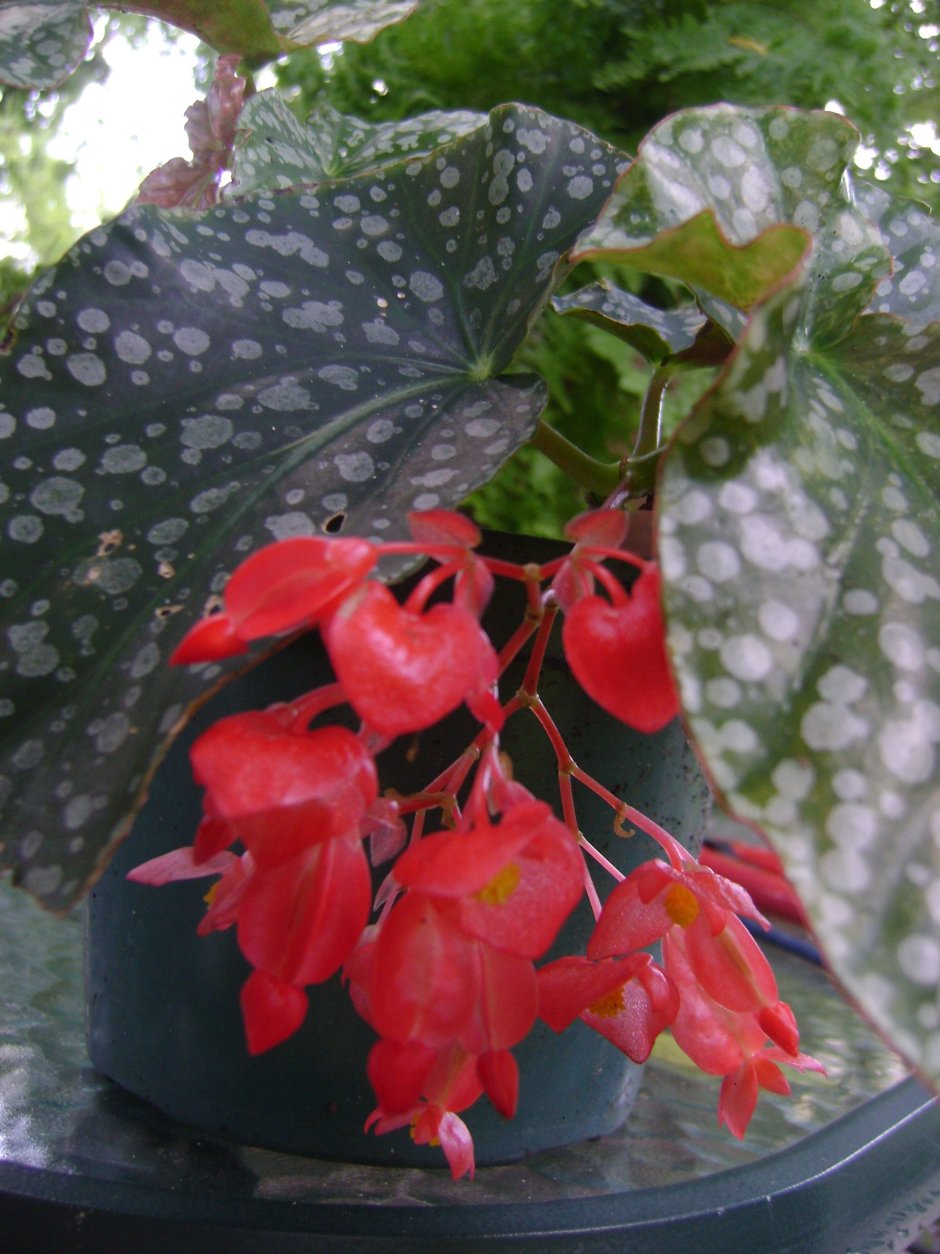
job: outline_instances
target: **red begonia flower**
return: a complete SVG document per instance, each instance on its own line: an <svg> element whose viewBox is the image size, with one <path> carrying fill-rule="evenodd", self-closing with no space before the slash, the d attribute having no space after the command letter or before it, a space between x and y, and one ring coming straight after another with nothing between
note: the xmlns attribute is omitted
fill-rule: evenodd
<svg viewBox="0 0 940 1254"><path fill-rule="evenodd" d="M398 1129L410 1123L412 1140L417 1144L440 1145L444 1152L454 1179L474 1174L473 1142L469 1130L455 1112L464 1110L475 1102L484 1090L479 1074L477 1058L455 1044L435 1052L434 1061L423 1082L423 1097L409 1110L393 1112L386 1110L380 1105L366 1120L366 1129L373 1128L379 1134ZM386 1053L377 1054L377 1066L382 1068L394 1062L394 1051ZM384 1087L384 1078L378 1082Z"/></svg>
<svg viewBox="0 0 940 1254"><path fill-rule="evenodd" d="M641 866L611 892L587 946L588 957L597 959L646 947L655 940L678 936L696 981L708 995L730 1010L763 1013L775 1039L784 1045L793 1035L796 1024L773 1011L778 1001L777 985L768 961L737 915L764 921L744 889L691 861L681 871L658 860ZM664 949L664 967L673 976L667 955L673 951Z"/></svg>
<svg viewBox="0 0 940 1254"><path fill-rule="evenodd" d="M679 990L680 1006L670 1030L680 1047L705 1073L724 1076L719 1101L719 1125L726 1125L738 1139L743 1137L754 1110L759 1088L786 1094L790 1087L778 1064L783 1062L802 1071L811 1070L825 1074L825 1069L817 1060L799 1051L795 1021L786 1003L778 1002L774 1008L779 1017L793 1025L786 1049L768 1039L761 1012L732 1010L716 1001L701 986L690 961L684 933L676 930L663 940L664 961Z"/></svg>
<svg viewBox="0 0 940 1254"><path fill-rule="evenodd" d="M395 867L395 879L403 886L432 896L464 932L482 939L492 946L529 958L539 957L550 946L558 931L579 900L583 890L583 859L571 834L544 802L530 801L514 806L497 825L480 824L470 830L429 835L403 853Z"/></svg>
<svg viewBox="0 0 940 1254"><path fill-rule="evenodd" d="M594 961L586 957L566 956L541 968L538 973L539 993L539 1016L556 1032L564 1031L577 1017L603 1035L638 1064L646 1060L659 1033L672 1022L678 1009L679 997L674 985L649 954L642 952Z"/></svg>
<svg viewBox="0 0 940 1254"><path fill-rule="evenodd" d="M660 604L660 583L658 570L650 564L637 578L627 599L615 605L595 594L578 600L565 615L562 638L565 655L578 683L603 709L634 729L647 734L664 728L679 712L678 698L666 655L664 626Z"/></svg>
<svg viewBox="0 0 940 1254"><path fill-rule="evenodd" d="M230 577L223 594L223 613L207 617L195 624L171 656L172 664L185 664L213 660L245 652L250 641L297 630L320 621L350 591L366 577L377 561L377 548L367 540L356 538L295 537L264 547L247 558Z"/></svg>
<svg viewBox="0 0 940 1254"><path fill-rule="evenodd" d="M254 971L243 985L240 995L240 1002L249 1054L256 1055L281 1043L300 1027L306 1015L308 1004L307 996L303 989L282 980L266 972Z"/></svg>
<svg viewBox="0 0 940 1254"><path fill-rule="evenodd" d="M308 846L352 832L358 834L360 821L377 797L378 786L374 761L359 739L344 727L328 726L309 731L286 728L276 711L240 713L220 720L199 737L190 751L195 780L206 789L206 826L197 833L196 858L210 855L239 837L251 851L260 867L266 867L291 856Z"/></svg>
<svg viewBox="0 0 940 1254"><path fill-rule="evenodd" d="M472 941L440 911L432 899L420 893L409 893L397 903L382 926L372 948L367 991L369 1022L380 1035L397 1041L416 1041L434 1049L456 1042L470 1018L479 990L479 966Z"/></svg>
<svg viewBox="0 0 940 1254"><path fill-rule="evenodd" d="M622 543L627 531L627 517L622 511L603 508L584 513L570 520L564 529L566 538L575 542L570 555L560 566L551 586L557 602L567 614L579 600L594 594L597 557L592 556L591 549L616 550Z"/></svg>
<svg viewBox="0 0 940 1254"><path fill-rule="evenodd" d="M672 927L690 927L701 915L712 934L720 932L730 916L737 915L750 918L763 925L766 921L743 888L686 857L684 867L679 869L660 860L651 860L637 868L610 892L588 945L587 954L594 959L644 948L663 937Z"/></svg>
<svg viewBox="0 0 940 1254"><path fill-rule="evenodd" d="M450 604L436 604L423 613L415 613L400 605L386 585L371 582L345 601L324 627L324 638L333 666L350 703L370 728L388 738L432 726L471 695L487 691L498 675L498 660L490 642L471 613Z"/></svg>
<svg viewBox="0 0 940 1254"><path fill-rule="evenodd" d="M367 922L371 901L371 878L366 856L359 839L340 838L316 845L250 878L238 907L237 922L238 943L246 959L256 967L289 983L300 986L325 980L342 966L355 946Z"/></svg>
<svg viewBox="0 0 940 1254"><path fill-rule="evenodd" d="M486 1093L494 1107L504 1118L514 1118L518 1103L519 1073L517 1062L508 1049L482 1053L477 1060L478 1072Z"/></svg>

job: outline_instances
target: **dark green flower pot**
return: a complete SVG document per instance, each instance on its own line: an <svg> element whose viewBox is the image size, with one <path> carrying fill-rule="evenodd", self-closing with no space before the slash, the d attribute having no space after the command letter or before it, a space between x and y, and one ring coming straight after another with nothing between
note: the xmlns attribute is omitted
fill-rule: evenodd
<svg viewBox="0 0 940 1254"><path fill-rule="evenodd" d="M191 841L201 813L201 795L191 779L187 752L194 738L219 716L288 699L332 676L318 637L311 634L227 686L203 708L174 746L153 781L148 804L87 903L87 1048L96 1069L188 1126L281 1150L355 1162L442 1165L441 1151L415 1146L404 1131L378 1137L362 1130L374 1103L364 1064L375 1034L355 1013L338 977L310 989L310 1010L301 1031L277 1048L252 1059L245 1047L237 993L250 970L231 931L196 937L208 880L181 882L158 888L127 882L127 871L142 862ZM514 1051L521 1071L519 1110L514 1120L504 1120L483 1098L465 1114L480 1164L512 1160L532 1151L611 1132L627 1118L642 1070L578 1021L560 1037L540 1023ZM564 663L556 629L539 690L579 764L692 848L701 840L708 811L709 791L678 721L651 737L635 733L601 711L574 683ZM460 712L433 730L395 744L379 757L381 784L407 791L427 782L468 744L476 725ZM519 779L541 798L557 800L555 761L550 745L530 714L524 711L511 719L501 740ZM640 835L630 841L613 835L610 809L576 784L579 821L586 835L625 872L656 852L652 842ZM497 644L519 623L523 607L522 588L500 580L486 623ZM514 561L546 561L559 547L508 536L485 550ZM582 951L594 921L585 900L569 921L550 956ZM510 693L523 672L518 665L502 691ZM612 883L607 875L595 876L603 897Z"/></svg>

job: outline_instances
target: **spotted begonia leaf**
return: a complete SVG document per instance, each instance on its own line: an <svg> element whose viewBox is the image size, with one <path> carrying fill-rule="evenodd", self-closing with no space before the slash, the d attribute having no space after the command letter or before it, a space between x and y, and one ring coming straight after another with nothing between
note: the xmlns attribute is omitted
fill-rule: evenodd
<svg viewBox="0 0 940 1254"><path fill-rule="evenodd" d="M241 114L234 152L232 193L240 196L264 189L276 189L360 174L406 155L421 156L479 127L484 117L471 111L433 112L396 122L372 124L339 113L327 104L320 106L305 125L298 120L278 93L272 90L257 94L247 104Z"/></svg>
<svg viewBox="0 0 940 1254"><path fill-rule="evenodd" d="M52 88L62 82L80 62L89 46L92 34L92 25L86 9L85 0L31 0L30 3L0 3L0 81L19 88Z"/></svg>
<svg viewBox="0 0 940 1254"><path fill-rule="evenodd" d="M271 23L282 40L294 45L307 46L332 41L368 42L384 27L402 20L417 8L420 0L292 0L289 4L268 1Z"/></svg>
<svg viewBox="0 0 940 1254"><path fill-rule="evenodd" d="M659 491L659 541L672 652L690 727L717 788L735 814L765 830L780 850L835 972L857 1002L923 1074L940 1083L940 789L935 781L940 735L940 582L935 561L940 543L940 277L936 263L940 231L920 206L894 203L879 189L853 186L841 164L850 152L852 133L839 119L784 110L742 111L721 107L678 115L660 128L646 177L627 174L593 238L641 221L653 244L627 254L615 237L612 255L661 274L663 254L676 244L675 274L684 262L683 215L711 214L733 247L768 229L757 209L801 226L813 241L802 266L763 297L748 318L730 305L725 275L693 272L690 283L704 311L741 335L738 347L665 456Z"/></svg>
<svg viewBox="0 0 940 1254"><path fill-rule="evenodd" d="M0 3L0 81L21 88L49 88L58 85L76 68L87 50L92 32L90 9L113 8L142 12L188 30L221 52L239 53L259 63L295 48L342 40L366 42L386 26L406 18L417 6L420 0L295 0L288 4L249 0L155 0L151 3L105 0L91 5L85 0L6 0Z"/></svg>
<svg viewBox="0 0 940 1254"><path fill-rule="evenodd" d="M937 229L925 206L915 201L901 201L891 197L883 189L872 184L859 183L852 186L852 196L868 220L877 225L886 241L893 260L892 273L881 280L870 305L873 311L900 315L917 329L940 320L940 283L932 278L935 267L940 266L937 243Z"/></svg>
<svg viewBox="0 0 940 1254"><path fill-rule="evenodd" d="M858 133L839 115L779 108L751 109L719 105L677 113L659 124L641 144L637 159L623 177L606 211L578 243L578 257L605 256L646 271L678 279L739 310L749 308L794 271L808 252L809 237L838 193L838 180L858 144ZM706 312L715 318L717 310L705 303Z"/></svg>
<svg viewBox="0 0 940 1254"><path fill-rule="evenodd" d="M88 236L32 290L11 354L0 362L4 558L0 719L5 756L0 787L7 795L5 860L30 889L54 908L68 907L100 865L104 851L123 831L157 749L216 672L170 670L164 660L244 554L275 538L326 530L382 537L404 534L406 512L454 504L487 479L532 430L544 402L544 388L534 376L501 376L557 279L576 235L599 211L623 165L622 156L582 130L532 109L506 105L452 145L357 178L215 206L202 213L138 206Z"/></svg>
<svg viewBox="0 0 940 1254"><path fill-rule="evenodd" d="M940 1083L940 603L940 326L922 322L940 294L940 272L934 264L940 229L918 216L918 241L888 287L877 286L883 252L857 209L831 200L817 224L814 257L803 281L785 285L754 311L732 359L685 425L664 462L659 498L659 530L669 641L691 730L719 792L736 814L766 831L781 854L837 977L860 1006L923 1074ZM919 297L914 322L898 315L911 291ZM895 220L884 204L881 221Z"/></svg>
<svg viewBox="0 0 940 1254"><path fill-rule="evenodd" d="M569 295L553 297L552 306L557 313L577 317L606 329L633 346L649 360L657 363L691 348L709 321L697 306L689 304L670 310L660 310L632 294L614 287L605 280L587 286Z"/></svg>

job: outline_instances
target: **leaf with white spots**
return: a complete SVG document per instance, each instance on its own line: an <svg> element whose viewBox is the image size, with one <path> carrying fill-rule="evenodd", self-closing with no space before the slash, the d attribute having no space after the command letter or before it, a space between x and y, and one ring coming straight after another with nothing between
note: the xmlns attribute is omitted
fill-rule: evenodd
<svg viewBox="0 0 940 1254"><path fill-rule="evenodd" d="M593 228L579 241L577 256L621 261L644 271L676 278L735 309L747 309L795 271L809 254L810 237L839 193L839 181L858 143L858 133L841 116L779 108L747 109L727 104L676 113L654 128L640 146L638 157L622 178L612 200ZM704 301L706 312L719 321L720 306ZM733 334L740 329L740 319L734 319Z"/></svg>
<svg viewBox="0 0 940 1254"><path fill-rule="evenodd" d="M608 330L634 347L650 361L658 363L691 349L708 325L708 319L696 306L689 304L670 310L660 310L632 294L614 287L607 280L591 284L569 295L553 297L552 306L556 313L577 317Z"/></svg>
<svg viewBox="0 0 940 1254"><path fill-rule="evenodd" d="M853 185L853 198L865 215L879 228L886 240L894 260L893 273L879 283L871 304L873 311L900 315L919 328L940 320L940 287L935 274L940 265L940 227L921 202L893 199L882 188L859 181Z"/></svg>
<svg viewBox="0 0 940 1254"><path fill-rule="evenodd" d="M272 23L279 36L289 44L307 46L333 41L367 42L387 26L403 20L418 7L419 0L293 0L289 3L267 3Z"/></svg>
<svg viewBox="0 0 940 1254"><path fill-rule="evenodd" d="M0 732L3 748L0 794L6 801L4 860L36 895L57 909L72 903L128 820L156 751L216 672L171 671L164 658L244 554L275 538L320 531L390 537L404 534L406 511L455 504L488 478L531 433L544 402L544 387L534 376L502 375L557 280L577 234L598 212L622 167L621 155L576 126L524 107L506 106L468 135L434 152L351 179L214 206L201 214L139 205L83 240L32 290L10 356L0 359L0 531L5 549L0 587Z"/></svg>
<svg viewBox="0 0 940 1254"><path fill-rule="evenodd" d="M859 1005L922 1073L940 1082L940 366L940 325L923 329L882 313L853 314L837 336L832 305L814 337L811 284L781 290L754 312L745 334L719 379L681 430L664 463L659 495L659 541L670 646L690 727L712 778L732 811L769 834L804 902L834 972Z"/></svg>
<svg viewBox="0 0 940 1254"><path fill-rule="evenodd" d="M83 58L91 41L92 27L84 0L31 0L30 3L0 3L0 81L18 88L54 88L70 75Z"/></svg>
<svg viewBox="0 0 940 1254"><path fill-rule="evenodd" d="M385 27L405 19L417 6L420 0L296 0L292 3L265 3L259 0L156 0L152 3L124 3L107 6L145 13L190 31L222 53L241 53L259 64L291 50L332 41L368 41ZM92 27L87 0L1 0L0 5L0 80L15 87L44 89L56 86L71 74L83 58L91 39Z"/></svg>
<svg viewBox="0 0 940 1254"><path fill-rule="evenodd" d="M233 180L230 191L237 196L362 174L407 156L418 158L485 124L486 116L471 111L433 112L396 122L369 123L339 113L327 104L320 106L305 124L298 120L276 90L256 94L242 111L233 158Z"/></svg>

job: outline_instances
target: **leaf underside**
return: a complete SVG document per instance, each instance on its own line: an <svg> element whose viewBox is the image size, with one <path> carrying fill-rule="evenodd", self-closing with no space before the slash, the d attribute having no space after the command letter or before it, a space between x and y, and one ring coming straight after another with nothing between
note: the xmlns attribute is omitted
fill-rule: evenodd
<svg viewBox="0 0 940 1254"><path fill-rule="evenodd" d="M544 385L532 376L500 377L554 284L566 251L609 194L623 157L582 130L532 109L507 105L453 144L357 178L220 205L203 213L137 207L87 237L31 291L11 356L0 362L0 443L8 448L0 525L4 533L2 699L5 860L28 888L53 909L67 909L99 869L108 847L124 832L158 747L219 672L165 669L166 656L244 554L273 539L321 529L386 538L401 535L407 510L454 505L490 476L532 430L544 403Z"/></svg>

